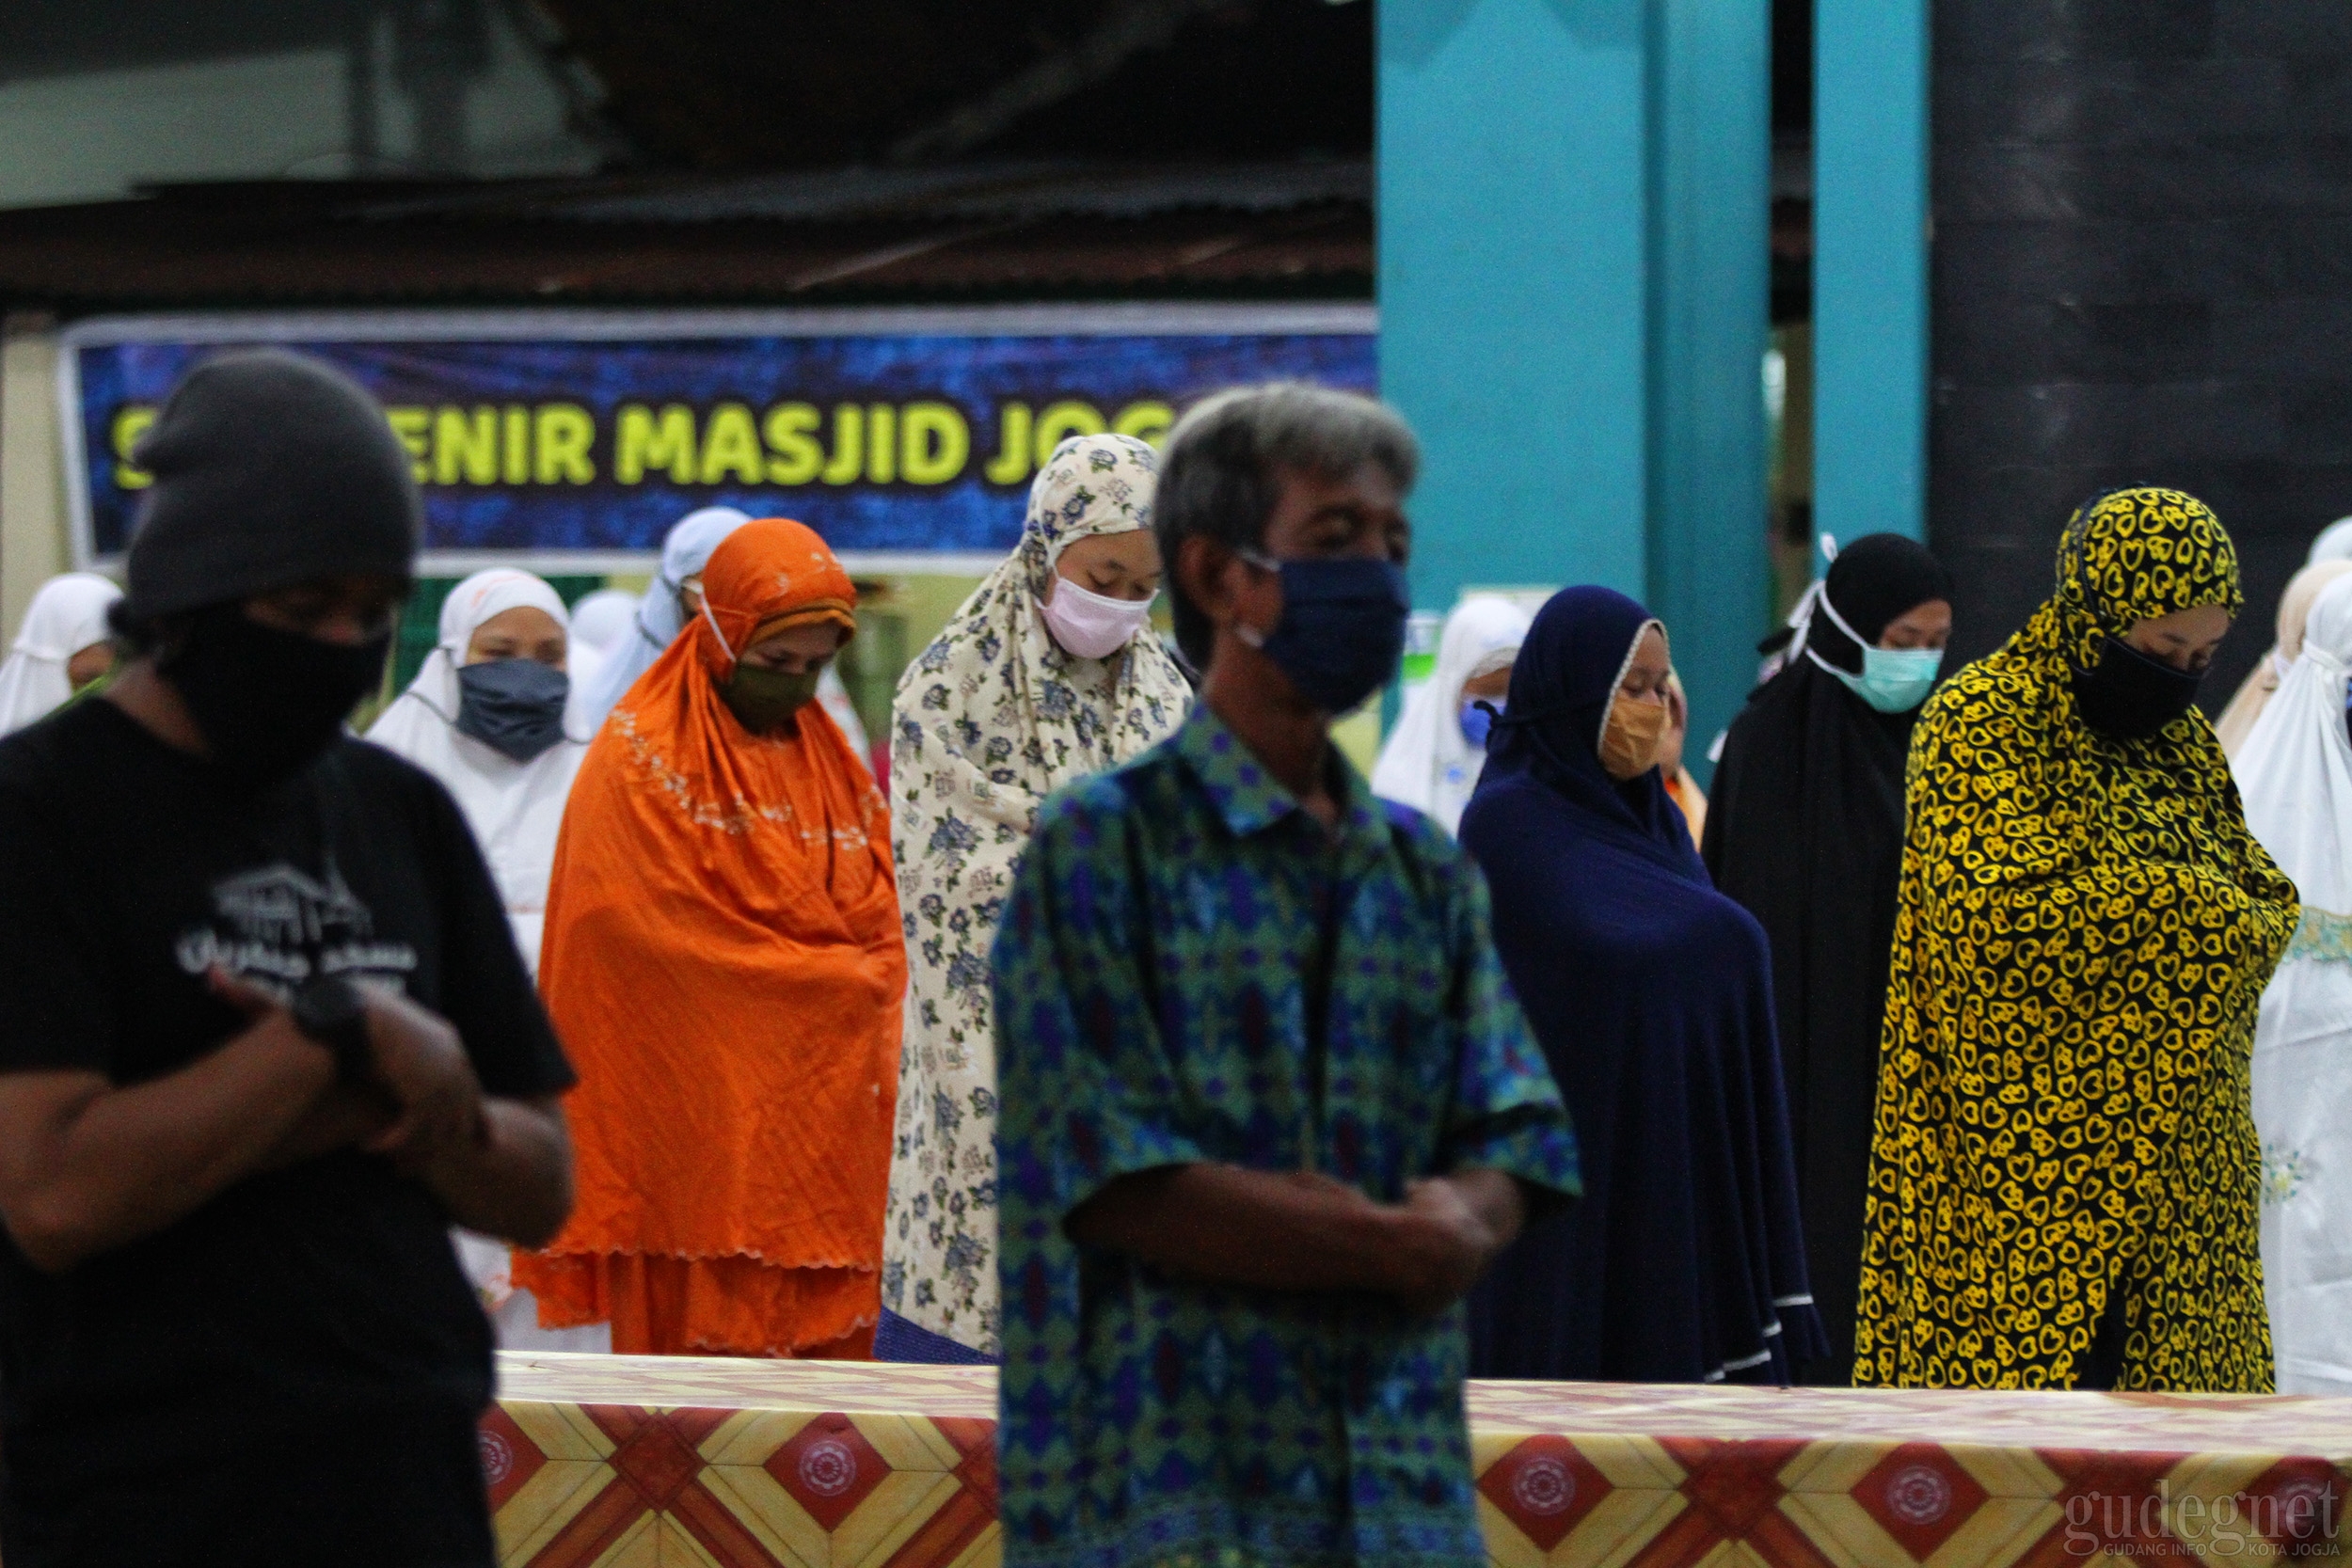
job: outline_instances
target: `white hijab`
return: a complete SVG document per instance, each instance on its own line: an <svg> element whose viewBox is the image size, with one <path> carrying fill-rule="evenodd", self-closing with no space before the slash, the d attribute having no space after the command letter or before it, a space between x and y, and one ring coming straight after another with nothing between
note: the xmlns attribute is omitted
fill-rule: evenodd
<svg viewBox="0 0 2352 1568"><path fill-rule="evenodd" d="M108 640L107 610L122 594L113 581L95 574L74 573L53 578L41 586L29 605L11 653L0 669L0 736L26 727L62 705L72 694L66 667L77 652Z"/></svg>
<svg viewBox="0 0 2352 1568"><path fill-rule="evenodd" d="M576 734L592 737L598 725L590 716L591 692L600 686L603 670L623 639L631 637L641 596L623 590L607 588L587 594L571 608L567 661L573 689L567 710L567 725Z"/></svg>
<svg viewBox="0 0 2352 1568"><path fill-rule="evenodd" d="M576 654L582 646L608 656L618 641L628 634L641 604L641 596L620 589L607 588L587 594L572 607L570 621L571 645Z"/></svg>
<svg viewBox="0 0 2352 1568"><path fill-rule="evenodd" d="M519 950L535 974L553 856L567 795L587 751L583 740L567 737L523 764L455 730L461 689L456 673L480 626L505 610L527 606L546 611L562 626L569 622L562 599L545 580L520 570L499 568L478 573L457 584L442 606L437 642L407 689L388 707L367 736L435 775L454 796L478 841L501 893Z"/></svg>
<svg viewBox="0 0 2352 1568"><path fill-rule="evenodd" d="M701 574L718 545L752 518L735 508L712 507L691 513L672 528L664 541L660 570L641 599L628 631L605 649L603 662L592 677L582 683L582 700L573 708L575 721L586 726L582 733L593 734L633 684L657 660L684 627L678 594L686 578Z"/></svg>
<svg viewBox="0 0 2352 1568"><path fill-rule="evenodd" d="M1397 724L1382 749L1371 779L1375 795L1420 810L1454 834L1483 769L1485 752L1469 744L1459 725L1464 685L1477 676L1506 666L1515 657L1530 628L1530 617L1513 602L1496 597L1472 597L1458 605L1446 619L1433 677L1408 696Z"/></svg>
<svg viewBox="0 0 2352 1568"><path fill-rule="evenodd" d="M2233 763L2249 829L2294 881L2305 904L2340 915L2352 915L2352 736L2347 736L2344 703L2348 664L2352 666L2352 576L2338 578L2321 592L2306 617L2302 645Z"/></svg>
<svg viewBox="0 0 2352 1568"><path fill-rule="evenodd" d="M2344 701L2352 651L2352 575L2329 582L2311 607L2300 649L2233 763L2249 829L2296 885L2303 901L2302 920L2261 1002L2252 1053L2252 1111L2262 1145L2261 1244L2279 1386L2281 1393L2352 1395L2352 1277L2344 1239L2352 1222L2352 1128L2343 1114L2352 1098L2352 737L2347 737Z"/></svg>
<svg viewBox="0 0 2352 1568"><path fill-rule="evenodd" d="M2329 525L2315 537L2309 550L2307 564L2315 564L2325 561L2352 560L2352 516L2345 516Z"/></svg>

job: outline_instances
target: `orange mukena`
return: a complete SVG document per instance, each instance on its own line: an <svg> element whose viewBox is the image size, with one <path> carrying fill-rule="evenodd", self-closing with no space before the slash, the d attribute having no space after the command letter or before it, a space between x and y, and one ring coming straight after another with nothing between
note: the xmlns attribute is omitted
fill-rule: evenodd
<svg viewBox="0 0 2352 1568"><path fill-rule="evenodd" d="M548 1250L516 1257L515 1280L537 1292L547 1327L611 1321L617 1353L864 1356L879 1313L879 1269L905 969L885 802L831 718L813 702L775 734L746 731L718 691L755 636L781 626L828 620L851 632L856 591L819 536L800 523L771 518L742 526L713 553L703 577L707 607L614 708L578 776L556 852L541 973L541 990L581 1081L567 1101L577 1156L577 1209Z"/></svg>

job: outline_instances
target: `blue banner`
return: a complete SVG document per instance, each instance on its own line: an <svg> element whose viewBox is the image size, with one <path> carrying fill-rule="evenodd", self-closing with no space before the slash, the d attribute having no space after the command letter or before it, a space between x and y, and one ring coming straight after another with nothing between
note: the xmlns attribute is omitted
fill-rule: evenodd
<svg viewBox="0 0 2352 1568"><path fill-rule="evenodd" d="M1375 382L1374 336L1306 318L1310 330L1249 330L1248 307L1192 313L1169 307L1170 330L1088 330L1089 308L1072 307L1066 331L1044 308L1001 313L1022 330L714 331L677 317L601 319L592 331L548 330L510 314L484 318L485 332L469 337L462 317L434 318L431 337L382 317L357 318L346 330L308 332L179 324L95 323L70 335L68 394L79 411L82 458L75 495L85 555L109 559L123 550L146 483L130 456L176 380L201 358L240 342L272 341L340 366L380 399L423 488L428 554L489 552L547 562L653 551L679 515L715 503L804 520L844 553L995 554L1017 539L1028 483L1041 457L1068 435L1115 429L1157 441L1185 404L1220 387L1288 377L1369 392ZM1283 325L1283 307L1261 308L1269 327Z"/></svg>

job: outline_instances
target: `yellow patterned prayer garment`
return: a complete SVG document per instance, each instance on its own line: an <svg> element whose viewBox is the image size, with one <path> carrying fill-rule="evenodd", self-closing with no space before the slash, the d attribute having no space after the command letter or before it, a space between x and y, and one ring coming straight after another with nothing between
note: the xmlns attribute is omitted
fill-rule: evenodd
<svg viewBox="0 0 2352 1568"><path fill-rule="evenodd" d="M2056 594L2002 649L1960 672L1925 707L1909 759L1906 838L1876 1106L1855 1370L1860 1385L2059 1388L2075 1384L2105 1322L2118 1388L2265 1392L2274 1381L2258 1246L2260 1152L2249 1103L2249 1058L2258 1001L2297 922L2296 892L2251 836L2212 727L2194 709L2142 740L2116 740L2083 724L2072 680L2137 623L2201 605L2242 608L2235 550L2214 513L2182 492L2142 487L2106 494L2074 514L2060 543Z"/></svg>

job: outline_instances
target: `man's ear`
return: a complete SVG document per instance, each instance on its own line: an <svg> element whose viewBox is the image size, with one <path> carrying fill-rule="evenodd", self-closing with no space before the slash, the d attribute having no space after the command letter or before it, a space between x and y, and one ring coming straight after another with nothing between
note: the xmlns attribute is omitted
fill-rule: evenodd
<svg viewBox="0 0 2352 1568"><path fill-rule="evenodd" d="M1232 549L1221 541L1197 533L1181 541L1175 566L1177 580L1184 595L1213 626L1227 626L1233 617L1233 597L1228 577L1237 559Z"/></svg>

